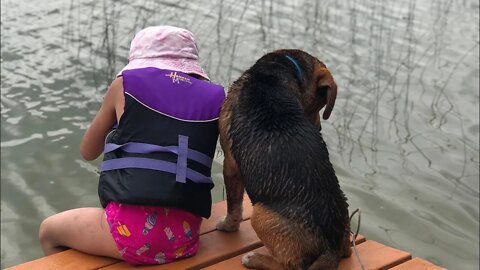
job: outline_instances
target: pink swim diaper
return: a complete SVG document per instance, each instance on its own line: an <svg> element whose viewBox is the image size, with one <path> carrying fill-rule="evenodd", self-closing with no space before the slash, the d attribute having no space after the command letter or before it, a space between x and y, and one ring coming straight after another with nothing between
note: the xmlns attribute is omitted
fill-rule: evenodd
<svg viewBox="0 0 480 270"><path fill-rule="evenodd" d="M191 257L198 251L199 243L199 231L202 220L202 218L189 212L174 208L122 204L114 202L110 202L105 209L106 218L110 226L110 231L122 256L127 263L135 265L144 264L163 264L171 262L181 258Z"/></svg>

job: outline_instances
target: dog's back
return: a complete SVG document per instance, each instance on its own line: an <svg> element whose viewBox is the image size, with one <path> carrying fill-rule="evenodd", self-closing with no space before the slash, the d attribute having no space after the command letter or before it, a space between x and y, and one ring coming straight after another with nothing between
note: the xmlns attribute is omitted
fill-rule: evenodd
<svg viewBox="0 0 480 270"><path fill-rule="evenodd" d="M293 222L300 222L326 239L334 250L339 249L348 221L348 205L345 197L340 188L332 166L329 160L326 145L319 131L306 116L297 96L302 90L296 73L281 63L261 59L241 76L249 80L241 79L242 89L233 108L229 135L232 142L232 151L240 169L247 193L254 204L260 203Z"/></svg>
<svg viewBox="0 0 480 270"><path fill-rule="evenodd" d="M341 256L349 256L349 230L348 205L329 160L326 145L319 131L320 122L319 110L325 106L324 118L328 118L334 103L336 92L336 85L327 68L319 60L304 52L296 50L284 50L267 54L261 58L236 81L231 86L220 117L220 142L225 153L224 168L224 175L227 198L228 214L216 227L222 230L231 231L237 229L241 218L241 195L244 186L254 206L251 221L252 225L258 235L275 259L259 255L244 256L244 264L249 267L271 269L307 268L311 265L320 269L335 269Z"/></svg>

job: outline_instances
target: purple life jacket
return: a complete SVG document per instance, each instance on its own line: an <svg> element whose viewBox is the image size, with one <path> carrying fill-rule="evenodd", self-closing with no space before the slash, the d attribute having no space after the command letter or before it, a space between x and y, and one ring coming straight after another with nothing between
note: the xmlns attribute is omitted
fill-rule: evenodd
<svg viewBox="0 0 480 270"><path fill-rule="evenodd" d="M106 139L98 191L102 206L106 207L109 201L141 205L154 205L179 208L207 218L210 216L212 199L210 190L214 187L211 177L211 168L218 138L218 117L226 95L222 86L194 78L181 72L151 68L129 70L122 72L125 100L125 108L117 128L111 131Z"/></svg>

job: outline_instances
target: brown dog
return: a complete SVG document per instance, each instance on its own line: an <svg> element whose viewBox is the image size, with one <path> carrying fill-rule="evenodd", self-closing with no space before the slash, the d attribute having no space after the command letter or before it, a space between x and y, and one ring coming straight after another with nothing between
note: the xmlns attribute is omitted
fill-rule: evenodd
<svg viewBox="0 0 480 270"><path fill-rule="evenodd" d="M328 152L320 132L320 119L319 112L325 105L324 120L329 117L335 102L337 87L330 72L322 62L305 52L298 50L280 50L264 55L236 81L231 86L220 115L220 142L225 155L224 164L224 177L228 207L227 216L220 220L216 227L220 230L229 231L238 230L242 217L242 207L243 193L245 188L253 204L251 223L256 233L270 252L271 256L253 252L243 256L242 263L249 268L264 269L336 269L339 261L343 257L350 256L350 229L346 197L341 190L328 156Z"/></svg>

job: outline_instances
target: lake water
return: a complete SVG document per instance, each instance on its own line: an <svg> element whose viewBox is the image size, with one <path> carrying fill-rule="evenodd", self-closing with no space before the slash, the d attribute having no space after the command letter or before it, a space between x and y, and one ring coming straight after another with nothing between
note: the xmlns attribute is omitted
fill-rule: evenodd
<svg viewBox="0 0 480 270"><path fill-rule="evenodd" d="M323 134L341 185L349 200L351 209L362 208L361 233L368 238L401 249L450 269L478 269L479 261L479 2L474 0L453 1L445 0L397 0L251 1L193 1L55 0L47 1L1 0L1 268L41 257L42 253L37 238L39 224L46 216L72 208L99 205L97 194L97 168L100 161L84 162L79 153L80 139L100 105L106 88L115 75L126 63L130 40L136 32L145 26L167 24L188 28L197 35L202 62L213 81L227 86L264 53L281 48L299 48L307 51L323 60L331 70L339 87L339 93L332 117L323 123ZM222 174L222 154L219 149L214 166L215 201L223 199Z"/></svg>

